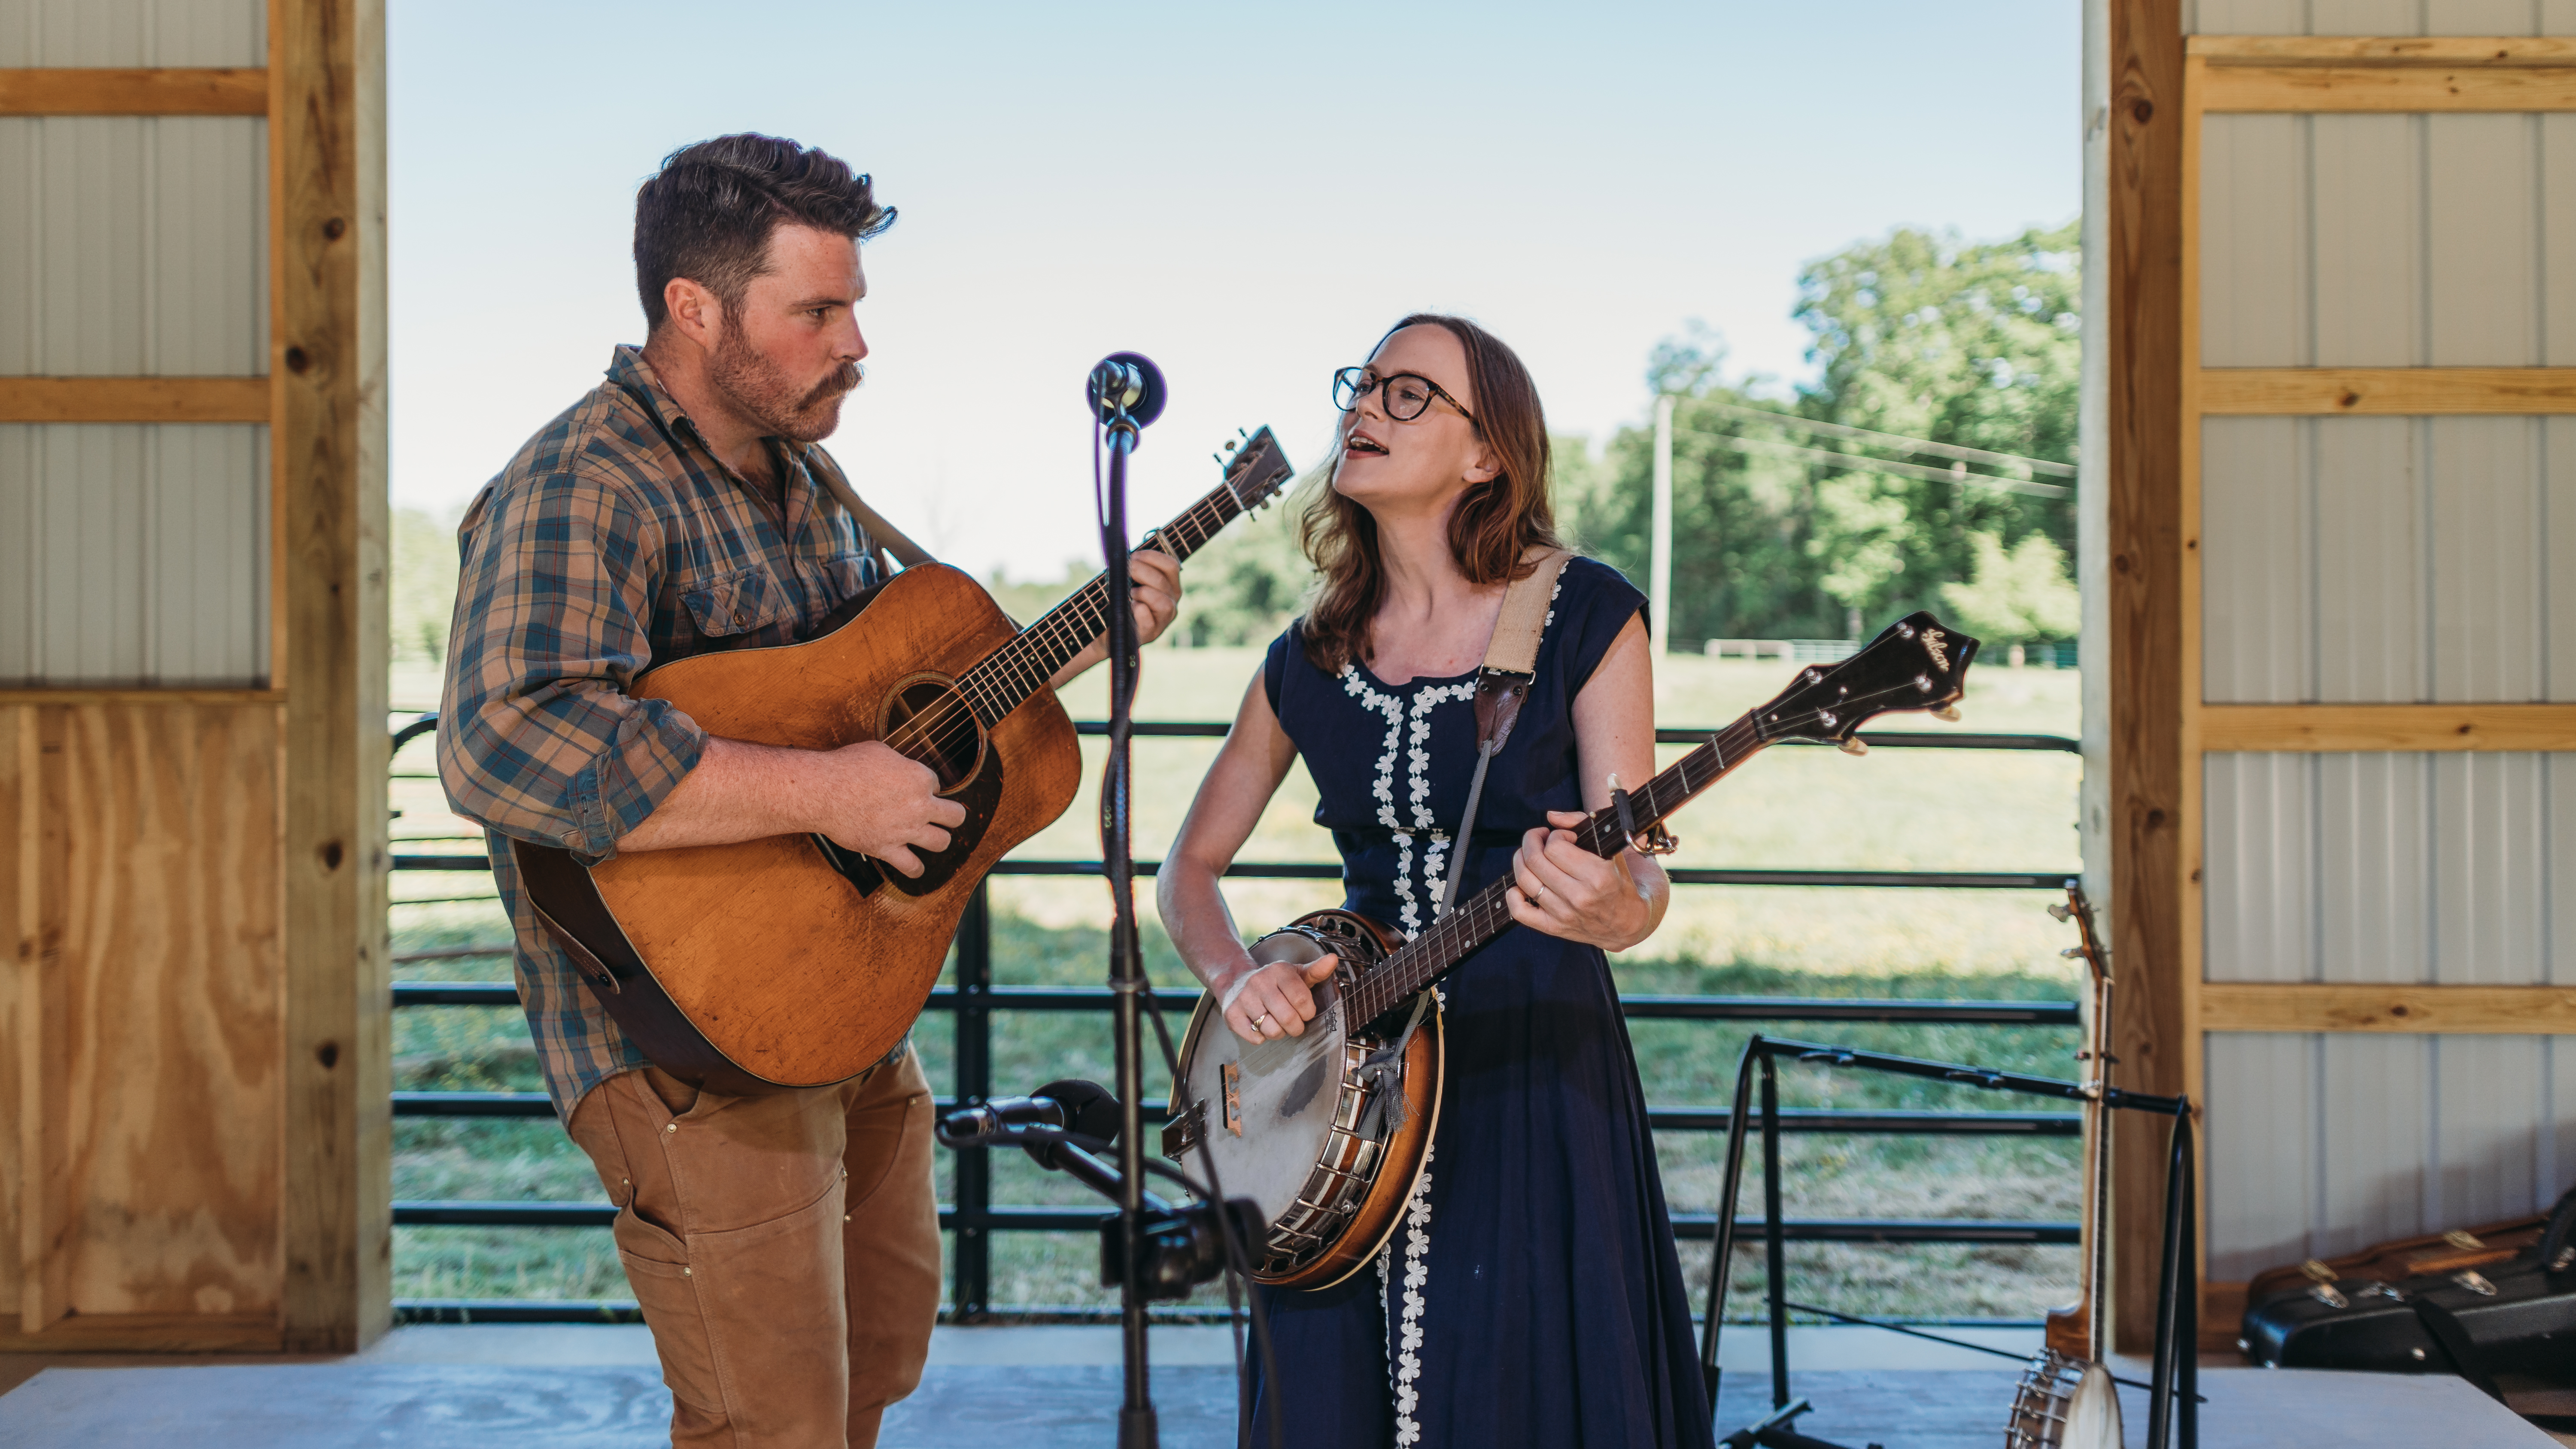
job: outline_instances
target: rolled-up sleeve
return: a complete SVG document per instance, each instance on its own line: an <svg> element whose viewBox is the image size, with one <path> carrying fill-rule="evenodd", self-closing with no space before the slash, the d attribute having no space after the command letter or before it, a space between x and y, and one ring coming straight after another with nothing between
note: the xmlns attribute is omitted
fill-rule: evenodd
<svg viewBox="0 0 2576 1449"><path fill-rule="evenodd" d="M479 498L460 529L461 568L438 738L439 775L455 812L510 837L564 847L592 864L613 854L615 841L642 822L697 763L705 733L670 702L634 699L625 690L651 659L649 623L661 561L661 528L616 485L575 472L502 478Z"/></svg>

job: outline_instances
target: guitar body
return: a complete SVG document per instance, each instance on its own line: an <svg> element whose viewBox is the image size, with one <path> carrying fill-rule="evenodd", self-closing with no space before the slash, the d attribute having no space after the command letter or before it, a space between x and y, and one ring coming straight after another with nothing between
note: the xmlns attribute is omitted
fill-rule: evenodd
<svg viewBox="0 0 2576 1449"><path fill-rule="evenodd" d="M644 672L631 687L635 698L668 700L714 736L819 752L873 739L933 769L943 795L967 811L945 850L921 854L923 874L908 878L816 835L786 835L726 845L625 853L587 870L567 850L519 841L512 846L527 903L625 1034L662 1070L707 1089L738 1095L843 1082L885 1057L920 1014L972 892L1000 858L1060 816L1077 793L1083 768L1074 728L1046 682L1105 631L1111 595L1100 575L1021 630L966 573L924 561L842 605L804 643L692 655ZM1140 543L1184 561L1230 521L1273 500L1295 473L1267 427L1224 446L1224 482Z"/></svg>
<svg viewBox="0 0 2576 1449"><path fill-rule="evenodd" d="M898 574L831 632L800 644L689 656L638 677L635 696L670 701L711 734L760 744L820 750L883 737L917 715L950 720L929 759L947 796L969 811L947 850L924 856L924 875L909 879L808 835L619 855L585 873L562 852L520 848L529 894L610 1011L665 1071L729 1093L831 1084L861 1073L901 1040L926 1000L968 899L996 860L1060 816L1077 794L1083 768L1072 722L1044 684L986 732L952 691L953 682L1020 632L980 586L955 568L921 564Z"/></svg>

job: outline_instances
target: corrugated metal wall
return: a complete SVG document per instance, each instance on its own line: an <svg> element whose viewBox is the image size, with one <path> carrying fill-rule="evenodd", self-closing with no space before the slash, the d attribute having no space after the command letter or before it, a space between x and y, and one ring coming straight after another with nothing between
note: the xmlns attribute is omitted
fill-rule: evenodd
<svg viewBox="0 0 2576 1449"><path fill-rule="evenodd" d="M2576 701L2576 418L2330 418L2228 417L2203 425L2203 696L2213 704ZM2203 122L2200 332L2205 366L2576 366L2576 115L2221 115ZM2576 985L2576 757L2524 754L2212 754L2204 762L2207 979L2214 980ZM2232 1281L2290 1260L2542 1207L2576 1179L2576 1041L2545 1037L2210 1033L2206 1038L2211 1279ZM2196 29L2239 34L2576 34L2573 0L2197 0Z"/></svg>
<svg viewBox="0 0 2576 1449"><path fill-rule="evenodd" d="M268 673L269 498L266 429L258 426L0 426L0 684L258 684ZM0 117L0 375L253 375L266 371L267 340L266 122L238 117ZM0 66L259 66L266 62L262 0L0 0Z"/></svg>

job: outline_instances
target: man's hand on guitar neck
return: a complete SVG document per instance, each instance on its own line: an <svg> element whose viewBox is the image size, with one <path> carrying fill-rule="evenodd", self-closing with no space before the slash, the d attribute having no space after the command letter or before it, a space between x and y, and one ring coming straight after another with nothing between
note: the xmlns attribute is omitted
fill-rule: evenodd
<svg viewBox="0 0 2576 1449"><path fill-rule="evenodd" d="M879 742L866 741L826 751L773 747L709 736L695 766L641 824L617 839L620 852L725 844L783 834L818 833L911 877L923 871L916 849L936 851L949 845L949 830L966 819L964 807L938 796L934 771Z"/></svg>
<svg viewBox="0 0 2576 1449"><path fill-rule="evenodd" d="M1130 553L1131 602L1137 623L1139 643L1152 643L1166 630L1176 616L1181 591L1180 564L1168 554L1152 547L1140 547ZM1057 689L1108 657L1105 638L1093 640L1056 672L1048 684Z"/></svg>

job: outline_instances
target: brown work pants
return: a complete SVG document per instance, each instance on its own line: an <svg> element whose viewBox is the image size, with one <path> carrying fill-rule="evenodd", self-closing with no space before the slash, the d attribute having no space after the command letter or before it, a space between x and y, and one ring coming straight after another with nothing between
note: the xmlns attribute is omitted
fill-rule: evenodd
<svg viewBox="0 0 2576 1449"><path fill-rule="evenodd" d="M939 1300L941 1252L932 1169L932 1096L916 1057L910 1052L849 1083L755 1097L703 1093L653 1068L619 1074L586 1094L572 1115L569 1134L588 1153L619 1211L613 1230L619 1256L653 1336L673 1402L674 1449L869 1449L886 1408L918 1385Z"/></svg>

